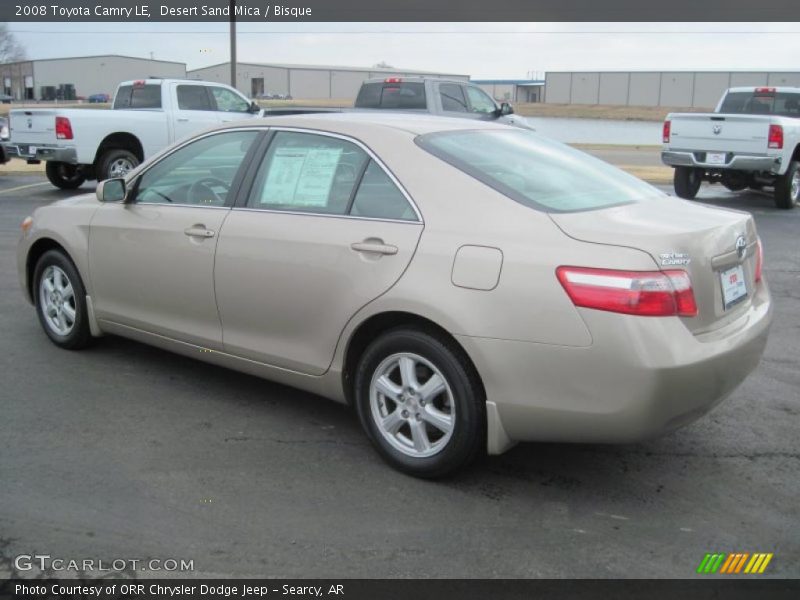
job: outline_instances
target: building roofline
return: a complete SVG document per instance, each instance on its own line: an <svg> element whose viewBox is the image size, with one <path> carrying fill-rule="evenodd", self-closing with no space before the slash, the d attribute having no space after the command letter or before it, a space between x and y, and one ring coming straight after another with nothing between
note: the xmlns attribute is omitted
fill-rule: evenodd
<svg viewBox="0 0 800 600"><path fill-rule="evenodd" d="M711 73L715 74L736 73L746 73L769 74L777 73L796 74L800 74L800 70L787 70L775 69L771 70L755 69L748 69L677 69L647 70L582 70L560 71L548 71L545 75L558 74L567 74L590 73L594 74L613 73L649 74L658 73Z"/></svg>
<svg viewBox="0 0 800 600"><path fill-rule="evenodd" d="M0 67L27 63L54 61L75 60L97 58L119 58L139 60L150 62L157 62L182 65L186 68L186 63L176 61L172 61L125 55L115 54L102 54L98 55L74 56L55 58L29 59L10 62L0 63Z"/></svg>
<svg viewBox="0 0 800 600"><path fill-rule="evenodd" d="M499 85L503 84L507 85L511 84L521 86L541 86L545 85L545 80L536 80L514 79L473 79L470 83L479 84L490 84Z"/></svg>
<svg viewBox="0 0 800 600"><path fill-rule="evenodd" d="M423 75L441 76L442 71L426 71L415 69L406 69L391 67L360 67L328 65L310 65L279 63L266 63L243 61L237 61L237 67L248 65L258 67L267 67L300 70L328 70L381 73L403 73ZM187 69L187 74L198 71L228 65L230 65L230 61L226 61L192 69ZM466 74L448 73L443 74L447 76L464 77L470 77Z"/></svg>

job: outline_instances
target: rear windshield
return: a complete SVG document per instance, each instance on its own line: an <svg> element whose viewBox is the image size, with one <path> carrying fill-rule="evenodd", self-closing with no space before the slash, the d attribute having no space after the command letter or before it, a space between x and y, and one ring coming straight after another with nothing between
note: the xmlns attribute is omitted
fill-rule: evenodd
<svg viewBox="0 0 800 600"><path fill-rule="evenodd" d="M161 84L151 84L149 85L130 85L122 86L118 89L113 106L114 109L127 109L131 108L148 109L157 109L162 107L161 98Z"/></svg>
<svg viewBox="0 0 800 600"><path fill-rule="evenodd" d="M426 134L416 138L417 144L436 156L521 204L547 212L573 212L597 209L626 204L664 196L659 190L595 158L529 131L508 128L507 130L467 130Z"/></svg>
<svg viewBox="0 0 800 600"><path fill-rule="evenodd" d="M381 82L373 83L364 83L360 90L355 103L356 108L406 109L426 109L426 102L424 82L399 82L395 83Z"/></svg>
<svg viewBox="0 0 800 600"><path fill-rule="evenodd" d="M749 91L745 92L732 92L727 94L720 108L719 113L736 114L759 114L792 117L800 117L800 93L782 92L766 92Z"/></svg>

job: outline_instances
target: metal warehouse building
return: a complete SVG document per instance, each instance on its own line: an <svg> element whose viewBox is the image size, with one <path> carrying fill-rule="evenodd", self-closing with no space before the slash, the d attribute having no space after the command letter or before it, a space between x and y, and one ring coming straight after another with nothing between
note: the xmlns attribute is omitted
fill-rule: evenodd
<svg viewBox="0 0 800 600"><path fill-rule="evenodd" d="M674 72L547 72L543 102L557 104L588 104L714 108L726 88L737 86L800 86L800 72L713 71L678 71Z"/></svg>
<svg viewBox="0 0 800 600"><path fill-rule="evenodd" d="M435 73L435 72L400 69L294 65L284 64L237 62L237 89L251 97L257 97L263 94L283 94L298 99L343 99L354 100L362 82L368 78L413 76L422 75L468 80L469 75ZM230 83L230 62L219 64L189 71L187 75L192 79L199 79L226 83Z"/></svg>
<svg viewBox="0 0 800 600"><path fill-rule="evenodd" d="M545 81L541 80L517 80L499 79L495 80L471 80L498 101L517 102L529 103L542 101L543 92Z"/></svg>
<svg viewBox="0 0 800 600"><path fill-rule="evenodd" d="M3 93L13 96L15 100L46 100L63 99L68 100L100 93L113 94L117 86L121 81L151 77L167 77L182 78L186 77L186 65L183 63L114 55L95 56L34 60L0 64L0 81L2 85Z"/></svg>

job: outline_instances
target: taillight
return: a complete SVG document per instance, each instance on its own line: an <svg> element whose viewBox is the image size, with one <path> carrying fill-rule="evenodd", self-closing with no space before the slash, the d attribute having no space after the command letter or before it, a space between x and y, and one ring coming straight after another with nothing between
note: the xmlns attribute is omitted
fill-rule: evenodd
<svg viewBox="0 0 800 600"><path fill-rule="evenodd" d="M69 119L66 117L56 116L55 123L56 139L73 139L73 133Z"/></svg>
<svg viewBox="0 0 800 600"><path fill-rule="evenodd" d="M773 94L777 91L775 87L759 87L755 89L755 93L758 94Z"/></svg>
<svg viewBox="0 0 800 600"><path fill-rule="evenodd" d="M385 83L400 83L403 81L402 78L398 77L389 77L384 80Z"/></svg>
<svg viewBox="0 0 800 600"><path fill-rule="evenodd" d="M763 264L763 248L762 243L760 238L757 239L756 255L755 282L759 282L762 278Z"/></svg>
<svg viewBox="0 0 800 600"><path fill-rule="evenodd" d="M663 143L670 143L671 127L671 121L666 120L663 125Z"/></svg>
<svg viewBox="0 0 800 600"><path fill-rule="evenodd" d="M784 138L782 126L773 124L769 126L768 143L768 147L772 149L783 149Z"/></svg>
<svg viewBox="0 0 800 600"><path fill-rule="evenodd" d="M579 267L561 266L556 271L557 277L575 306L619 313L643 316L677 316L692 317L697 315L698 311L688 273L682 270L648 271L626 271Z"/></svg>

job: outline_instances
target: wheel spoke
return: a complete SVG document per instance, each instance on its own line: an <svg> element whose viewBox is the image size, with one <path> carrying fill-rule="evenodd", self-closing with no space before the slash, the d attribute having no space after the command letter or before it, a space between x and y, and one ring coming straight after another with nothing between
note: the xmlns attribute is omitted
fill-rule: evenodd
<svg viewBox="0 0 800 600"><path fill-rule="evenodd" d="M68 325L66 321L66 318L63 312L58 312L57 317L58 327L61 333L65 332L68 328Z"/></svg>
<svg viewBox="0 0 800 600"><path fill-rule="evenodd" d="M64 289L64 280L63 273L58 269L54 269L53 276L54 285L56 290L61 291Z"/></svg>
<svg viewBox="0 0 800 600"><path fill-rule="evenodd" d="M63 305L63 312L67 318L70 324L74 324L76 316L76 312L74 308L68 304Z"/></svg>
<svg viewBox="0 0 800 600"><path fill-rule="evenodd" d="M430 405L427 405L421 413L421 416L423 420L444 433L447 433L451 431L453 427L453 423L452 416L441 411Z"/></svg>
<svg viewBox="0 0 800 600"><path fill-rule="evenodd" d="M387 375L383 375L375 381L375 386L381 394L395 402L398 402L398 398L402 391L401 387L392 382Z"/></svg>
<svg viewBox="0 0 800 600"><path fill-rule="evenodd" d="M66 279L66 284L61 291L62 297L65 302L73 298L74 294L74 291L72 287L70 282Z"/></svg>
<svg viewBox="0 0 800 600"><path fill-rule="evenodd" d="M419 390L420 397L427 402L431 401L446 389L444 378L435 372Z"/></svg>
<svg viewBox="0 0 800 600"><path fill-rule="evenodd" d="M42 283L45 289L49 293L55 292L55 286L52 278L52 274L49 274L42 279Z"/></svg>
<svg viewBox="0 0 800 600"><path fill-rule="evenodd" d="M399 409L396 409L381 420L381 427L387 432L393 435L397 433L405 421L401 416Z"/></svg>
<svg viewBox="0 0 800 600"><path fill-rule="evenodd" d="M420 421L414 421L412 420L410 424L410 428L415 449L418 452L424 452L430 449L430 443L425 426L424 422Z"/></svg>
<svg viewBox="0 0 800 600"><path fill-rule="evenodd" d="M408 387L414 388L418 387L418 382L416 376L416 362L411 358L407 356L402 356L399 360L399 366L401 375L401 379L403 387L410 388Z"/></svg>

